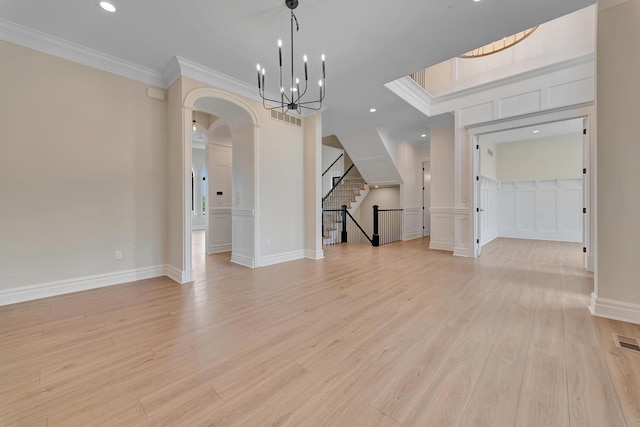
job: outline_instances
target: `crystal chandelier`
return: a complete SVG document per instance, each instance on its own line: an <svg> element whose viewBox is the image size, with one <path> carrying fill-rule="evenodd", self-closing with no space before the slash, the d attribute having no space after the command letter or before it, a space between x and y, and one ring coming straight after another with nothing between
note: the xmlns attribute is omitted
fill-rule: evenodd
<svg viewBox="0 0 640 427"><path fill-rule="evenodd" d="M294 13L294 9L298 6L298 0L285 0L285 4L291 11L290 25L291 31L290 56L291 60L290 69L290 78L288 87L285 90L285 84L283 78L283 67L282 40L278 40L278 45L280 84L279 86L280 100L268 98L265 92L265 69L258 64L257 66L259 94L263 101L264 108L268 110L279 109L284 113L290 111L294 111L301 115L303 109L316 110L320 110L322 106L322 102L325 96L325 55L321 54L322 66L322 78L318 81L319 91L318 99L302 101L302 97L307 93L308 85L307 54L303 56L304 68L304 87L301 92L299 77L294 79L294 21L295 23L296 32L299 31L299 27L297 18ZM269 106L267 103L271 104L276 106Z"/></svg>

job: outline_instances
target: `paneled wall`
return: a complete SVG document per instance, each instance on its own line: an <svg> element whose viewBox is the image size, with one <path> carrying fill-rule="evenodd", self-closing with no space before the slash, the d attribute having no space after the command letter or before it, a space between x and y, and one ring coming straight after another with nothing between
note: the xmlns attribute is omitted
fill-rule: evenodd
<svg viewBox="0 0 640 427"><path fill-rule="evenodd" d="M498 237L503 237L574 242L582 242L582 182L581 178L571 179L545 180L509 182L499 182L482 176L481 186L482 196L481 233L481 244L485 244Z"/></svg>
<svg viewBox="0 0 640 427"><path fill-rule="evenodd" d="M208 253L216 253L230 251L232 244L232 214L231 210L232 204L232 147L214 144L209 144L209 165L210 169L209 194L209 244Z"/></svg>

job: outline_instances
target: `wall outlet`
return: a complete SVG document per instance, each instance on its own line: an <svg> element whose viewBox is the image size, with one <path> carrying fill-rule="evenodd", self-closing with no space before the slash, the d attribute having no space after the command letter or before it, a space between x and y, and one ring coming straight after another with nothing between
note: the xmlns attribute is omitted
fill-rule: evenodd
<svg viewBox="0 0 640 427"><path fill-rule="evenodd" d="M122 251L123 250L115 250L115 259L117 260L121 260L123 256Z"/></svg>
<svg viewBox="0 0 640 427"><path fill-rule="evenodd" d="M271 246L271 241L270 239L266 239L266 246L269 247Z"/></svg>

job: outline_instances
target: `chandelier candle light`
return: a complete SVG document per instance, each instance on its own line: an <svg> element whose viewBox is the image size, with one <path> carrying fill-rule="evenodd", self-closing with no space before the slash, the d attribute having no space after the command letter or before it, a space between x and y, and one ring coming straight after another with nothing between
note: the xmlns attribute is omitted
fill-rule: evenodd
<svg viewBox="0 0 640 427"><path fill-rule="evenodd" d="M291 73L289 90L284 90L283 77L282 40L278 40L279 67L280 69L280 100L271 99L266 97L265 92L265 69L258 64L257 66L259 94L263 101L264 108L268 110L281 109L283 114L289 111L295 111L300 115L303 109L315 110L316 111L321 109L323 100L325 95L325 55L321 54L322 66L322 79L318 81L319 87L319 98L315 100L302 102L302 97L306 94L308 86L307 54L303 56L304 68L304 89L301 93L299 77L294 79L294 22L295 20L296 32L299 31L298 21L293 11L298 5L298 0L285 0L285 4L291 11ZM267 102L276 105L268 107Z"/></svg>

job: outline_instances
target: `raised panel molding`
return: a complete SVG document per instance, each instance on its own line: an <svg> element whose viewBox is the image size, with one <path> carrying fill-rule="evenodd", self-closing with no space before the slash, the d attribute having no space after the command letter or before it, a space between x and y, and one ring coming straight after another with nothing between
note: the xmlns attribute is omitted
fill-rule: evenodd
<svg viewBox="0 0 640 427"><path fill-rule="evenodd" d="M573 179L507 182L499 183L497 199L497 221L498 225L497 236L503 237L578 242L582 242L582 182L580 178Z"/></svg>
<svg viewBox="0 0 640 427"><path fill-rule="evenodd" d="M232 211L232 253L231 262L252 268L256 267L253 250L254 222L254 209L238 209L234 208Z"/></svg>
<svg viewBox="0 0 640 427"><path fill-rule="evenodd" d="M405 241L414 239L422 237L422 207L406 207L403 211L403 229L402 240Z"/></svg>
<svg viewBox="0 0 640 427"><path fill-rule="evenodd" d="M499 99L499 114L500 118L512 117L539 111L541 108L541 90L537 90Z"/></svg>
<svg viewBox="0 0 640 427"><path fill-rule="evenodd" d="M210 254L232 251L232 212L231 208L210 208L209 211L210 232L208 252Z"/></svg>
<svg viewBox="0 0 640 427"><path fill-rule="evenodd" d="M431 224L431 232L429 248L434 249L450 251L453 251L455 246L454 237L454 209L450 207L432 207L429 209Z"/></svg>

